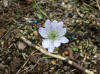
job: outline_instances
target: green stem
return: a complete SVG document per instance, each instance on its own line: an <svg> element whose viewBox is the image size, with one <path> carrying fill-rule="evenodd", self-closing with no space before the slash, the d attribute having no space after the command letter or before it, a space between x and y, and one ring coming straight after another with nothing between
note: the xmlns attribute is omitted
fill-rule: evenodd
<svg viewBox="0 0 100 74"><path fill-rule="evenodd" d="M34 2L36 6L39 10L46 18L50 19L47 15L40 7L37 3L36 0L33 0L33 4Z"/></svg>

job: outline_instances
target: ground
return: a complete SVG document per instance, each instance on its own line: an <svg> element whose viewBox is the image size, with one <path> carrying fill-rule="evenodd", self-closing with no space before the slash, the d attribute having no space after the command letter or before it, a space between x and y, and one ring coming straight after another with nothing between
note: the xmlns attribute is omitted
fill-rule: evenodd
<svg viewBox="0 0 100 74"><path fill-rule="evenodd" d="M58 49L57 47L54 53L54 54L58 54L65 57L72 55L71 60L72 60L86 69L93 71L95 74L99 74L100 72L100 23L100 11L99 6L100 2L97 0L87 0L89 1L83 0L32 0L9 0L9 2L8 6L3 5L6 0L3 0L3 4L1 0L0 1L0 74L85 74L85 73L78 69L70 65L65 61L47 56L36 49L32 47L29 46L20 39L21 36L23 36L34 44L37 45L41 45L43 39L38 32L39 27L43 27L46 20L48 19L52 20L63 21L65 26L67 30L67 32L65 36L70 40L68 44L62 44ZM71 49L69 51L68 47L69 48Z"/></svg>

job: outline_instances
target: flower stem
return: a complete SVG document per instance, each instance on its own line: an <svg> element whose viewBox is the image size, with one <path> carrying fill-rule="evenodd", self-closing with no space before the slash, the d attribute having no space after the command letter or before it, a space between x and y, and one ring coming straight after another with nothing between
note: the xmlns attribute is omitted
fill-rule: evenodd
<svg viewBox="0 0 100 74"><path fill-rule="evenodd" d="M37 3L36 0L33 0L33 4L34 2L36 6L40 12L41 13L47 18L50 19L48 15L47 17L47 15L40 7Z"/></svg>

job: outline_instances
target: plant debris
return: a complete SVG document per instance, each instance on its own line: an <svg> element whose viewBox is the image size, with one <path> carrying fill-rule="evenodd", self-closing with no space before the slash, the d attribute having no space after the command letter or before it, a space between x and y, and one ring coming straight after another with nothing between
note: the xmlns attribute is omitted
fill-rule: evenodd
<svg viewBox="0 0 100 74"><path fill-rule="evenodd" d="M86 70L90 71L95 74L99 74L100 72L100 32L100 1L98 0L48 0L39 0L41 1L35 0L1 0L0 3L0 74L40 74L38 73L45 74L85 74ZM55 20L59 21L63 21L65 26L63 26L67 29L67 33L64 35L69 39L69 43L65 44L61 44L60 48L55 48L56 52L52 53L54 55L58 55L62 57L66 57L70 58L66 60L62 60L56 57L56 58L49 55L48 56L48 52L45 54L36 48L34 47L37 46L41 48L41 44L43 40L43 38L39 35L38 30L40 27L44 27L44 24L47 19L51 20L51 21ZM22 40L21 37L25 38L35 46L33 47L32 47ZM47 48L43 50L47 51ZM69 62L70 59L73 62ZM79 66L81 65L82 67Z"/></svg>

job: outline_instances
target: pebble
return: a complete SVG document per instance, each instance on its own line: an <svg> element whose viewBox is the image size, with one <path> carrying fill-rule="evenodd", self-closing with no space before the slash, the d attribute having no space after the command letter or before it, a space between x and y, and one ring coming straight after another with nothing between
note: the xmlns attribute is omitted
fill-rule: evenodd
<svg viewBox="0 0 100 74"><path fill-rule="evenodd" d="M69 55L69 52L68 51L64 51L64 55Z"/></svg>
<svg viewBox="0 0 100 74"><path fill-rule="evenodd" d="M37 33L39 32L35 31L32 33L36 36L39 34Z"/></svg>
<svg viewBox="0 0 100 74"><path fill-rule="evenodd" d="M67 7L64 1L63 3L62 1L61 6L63 8L67 8Z"/></svg>
<svg viewBox="0 0 100 74"><path fill-rule="evenodd" d="M94 68L93 72L97 72L96 68L95 70Z"/></svg>
<svg viewBox="0 0 100 74"><path fill-rule="evenodd" d="M3 46L5 42L3 41L1 41L1 45Z"/></svg>
<svg viewBox="0 0 100 74"><path fill-rule="evenodd" d="M78 46L78 49L82 49L82 46Z"/></svg>
<svg viewBox="0 0 100 74"><path fill-rule="evenodd" d="M20 50L24 50L26 48L26 44L20 41L19 42L18 40L17 45L19 49Z"/></svg>
<svg viewBox="0 0 100 74"><path fill-rule="evenodd" d="M54 65L57 63L55 62L57 61L53 60L50 62Z"/></svg>

